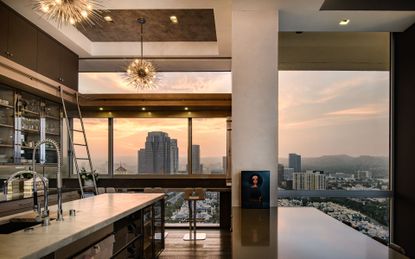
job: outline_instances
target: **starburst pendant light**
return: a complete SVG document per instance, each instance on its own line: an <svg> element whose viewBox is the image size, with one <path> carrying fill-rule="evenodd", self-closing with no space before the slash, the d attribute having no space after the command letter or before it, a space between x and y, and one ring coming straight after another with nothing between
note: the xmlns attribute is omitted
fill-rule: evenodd
<svg viewBox="0 0 415 259"><path fill-rule="evenodd" d="M152 63L143 59L143 26L146 21L143 17L136 20L141 25L141 59L136 59L129 64L127 68L126 79L127 83L132 86L138 89L147 89L156 87L156 70Z"/></svg>
<svg viewBox="0 0 415 259"><path fill-rule="evenodd" d="M40 11L44 13L47 19L55 21L60 28L62 24L67 25L74 25L78 23L83 24L85 23L90 25L94 25L101 20L102 4L102 0L37 0L35 3L34 9Z"/></svg>

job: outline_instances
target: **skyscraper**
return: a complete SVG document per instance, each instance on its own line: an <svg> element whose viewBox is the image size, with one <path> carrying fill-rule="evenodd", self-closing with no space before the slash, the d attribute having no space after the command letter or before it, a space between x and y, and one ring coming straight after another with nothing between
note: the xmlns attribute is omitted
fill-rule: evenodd
<svg viewBox="0 0 415 259"><path fill-rule="evenodd" d="M169 137L167 133L158 131L156 132L149 132L147 136L145 144L145 148L138 151L138 173L141 174L172 174L178 172L178 151L177 140Z"/></svg>
<svg viewBox="0 0 415 259"><path fill-rule="evenodd" d="M192 173L195 174L199 174L203 173L203 168L201 164L200 163L200 145L192 145Z"/></svg>
<svg viewBox="0 0 415 259"><path fill-rule="evenodd" d="M170 162L171 160L170 167L170 174L174 173L178 173L179 167L179 151L176 139L171 139L170 142L170 153L169 151L170 157Z"/></svg>
<svg viewBox="0 0 415 259"><path fill-rule="evenodd" d="M299 155L294 153L290 153L289 156L289 168L293 168L294 170L294 172L301 172L301 155Z"/></svg>
<svg viewBox="0 0 415 259"><path fill-rule="evenodd" d="M282 182L284 179L284 166L282 164L278 164L278 186L281 186Z"/></svg>

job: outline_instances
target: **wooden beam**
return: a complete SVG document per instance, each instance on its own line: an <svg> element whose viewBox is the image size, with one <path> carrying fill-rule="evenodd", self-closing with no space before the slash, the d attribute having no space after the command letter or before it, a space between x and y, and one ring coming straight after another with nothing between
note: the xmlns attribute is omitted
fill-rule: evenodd
<svg viewBox="0 0 415 259"><path fill-rule="evenodd" d="M64 99L70 103L76 103L76 96L75 98L76 91L72 89L23 66L4 57L0 56L0 81L18 89L32 93L46 98L57 102L61 102L60 95L60 87L63 87L64 95Z"/></svg>

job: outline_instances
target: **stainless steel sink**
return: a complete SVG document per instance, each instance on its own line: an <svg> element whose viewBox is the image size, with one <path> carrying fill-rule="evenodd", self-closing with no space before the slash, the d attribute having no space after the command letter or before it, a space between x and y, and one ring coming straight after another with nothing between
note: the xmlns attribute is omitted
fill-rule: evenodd
<svg viewBox="0 0 415 259"><path fill-rule="evenodd" d="M40 224L43 222L38 222L34 220L28 220L24 221L20 220L15 221L11 220L10 221L4 224L0 225L0 234L7 234L12 233L17 231L35 226Z"/></svg>
<svg viewBox="0 0 415 259"><path fill-rule="evenodd" d="M37 221L36 219L32 218L12 218L6 223L0 225L0 234L9 234L24 229L31 230L32 227L42 224L42 221ZM54 218L50 218L50 220L56 219Z"/></svg>

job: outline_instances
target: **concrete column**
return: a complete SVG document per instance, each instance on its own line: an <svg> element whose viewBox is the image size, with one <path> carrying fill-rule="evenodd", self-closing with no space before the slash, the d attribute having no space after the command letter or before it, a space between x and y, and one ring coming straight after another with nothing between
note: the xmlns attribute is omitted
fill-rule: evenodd
<svg viewBox="0 0 415 259"><path fill-rule="evenodd" d="M232 15L232 206L241 206L240 183L240 171L245 170L269 170L271 179L270 190L270 203L272 207L277 206L276 192L277 188L277 157L278 145L277 141L278 75L277 61L278 39L278 10L275 1L269 0L254 1L240 0L233 0Z"/></svg>

